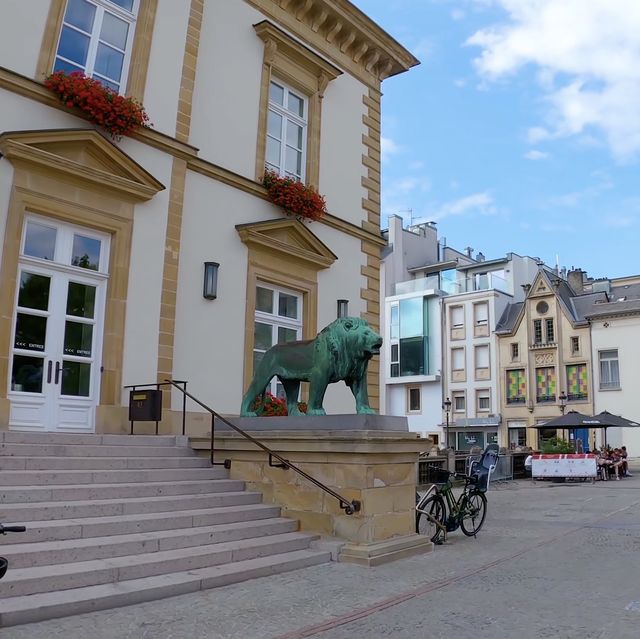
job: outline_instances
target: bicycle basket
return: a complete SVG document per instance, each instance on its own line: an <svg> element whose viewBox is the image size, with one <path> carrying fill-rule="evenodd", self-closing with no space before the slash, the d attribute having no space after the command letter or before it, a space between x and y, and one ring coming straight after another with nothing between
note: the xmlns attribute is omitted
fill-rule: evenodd
<svg viewBox="0 0 640 639"><path fill-rule="evenodd" d="M429 466L429 479L434 483L438 484L442 484L446 483L449 479L449 472L445 469L435 466Z"/></svg>

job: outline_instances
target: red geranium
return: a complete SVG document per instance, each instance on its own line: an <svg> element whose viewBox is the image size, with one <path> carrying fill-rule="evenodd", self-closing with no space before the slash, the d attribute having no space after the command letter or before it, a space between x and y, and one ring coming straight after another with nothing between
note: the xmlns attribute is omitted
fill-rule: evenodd
<svg viewBox="0 0 640 639"><path fill-rule="evenodd" d="M321 219L327 212L325 198L315 190L292 178L279 176L275 171L266 170L263 180L263 184L267 190L270 200L275 204L283 208L287 214L294 215L299 218L303 218L311 221Z"/></svg>
<svg viewBox="0 0 640 639"><path fill-rule="evenodd" d="M97 80L88 77L78 70L68 74L62 70L52 74L45 79L44 86L58 96L62 103L69 108L79 108L88 116L89 120L100 126L116 139L129 135L138 128L150 125L149 118L142 105L133 98L122 96L112 89L105 86Z"/></svg>
<svg viewBox="0 0 640 639"><path fill-rule="evenodd" d="M266 392L263 398L257 397L250 406L250 410L256 412L258 416L287 416L288 414L286 399L277 397L268 392ZM298 409L303 413L307 413L307 404L304 402L298 402Z"/></svg>

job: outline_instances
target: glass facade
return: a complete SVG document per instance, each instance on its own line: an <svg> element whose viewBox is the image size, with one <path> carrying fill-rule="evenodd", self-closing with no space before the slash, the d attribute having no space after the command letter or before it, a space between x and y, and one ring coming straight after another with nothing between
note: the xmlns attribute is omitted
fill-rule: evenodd
<svg viewBox="0 0 640 639"><path fill-rule="evenodd" d="M422 375L430 375L429 356L428 304L428 298L416 297L402 300L390 307L391 320L390 325L390 346L391 350L390 377L396 377Z"/></svg>

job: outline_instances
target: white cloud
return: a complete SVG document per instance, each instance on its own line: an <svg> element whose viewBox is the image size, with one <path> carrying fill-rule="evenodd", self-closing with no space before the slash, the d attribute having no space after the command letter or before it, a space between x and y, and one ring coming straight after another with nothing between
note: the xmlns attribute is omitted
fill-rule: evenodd
<svg viewBox="0 0 640 639"><path fill-rule="evenodd" d="M604 218L603 222L605 226L612 228L626 228L634 225L636 221L632 216L623 215L621 216L611 215Z"/></svg>
<svg viewBox="0 0 640 639"><path fill-rule="evenodd" d="M533 142L540 141L545 134L553 138L584 134L594 128L603 135L615 156L622 160L631 159L640 152L640 14L639 0L500 0L495 0L507 13L508 21L477 31L466 43L481 47L481 54L475 61L476 68L484 80L495 80L515 74L528 64L536 67L539 86L545 95L548 108L546 126L533 129L528 133Z"/></svg>
<svg viewBox="0 0 640 639"><path fill-rule="evenodd" d="M530 160L536 161L545 159L549 157L549 153L533 149L524 154L524 158Z"/></svg>
<svg viewBox="0 0 640 639"><path fill-rule="evenodd" d="M467 84L467 80L463 78L461 78L453 80L453 84L457 87L460 88L464 88Z"/></svg>
<svg viewBox="0 0 640 639"><path fill-rule="evenodd" d="M458 8L456 8L451 11L451 18L455 21L461 20L465 18L466 16L466 12Z"/></svg>
<svg viewBox="0 0 640 639"><path fill-rule="evenodd" d="M387 160L393 155L399 153L400 148L392 139L381 136L380 143L381 141L381 154L383 160Z"/></svg>
<svg viewBox="0 0 640 639"><path fill-rule="evenodd" d="M485 215L495 215L498 209L495 207L493 198L488 192L480 192L451 201L442 205L435 210L432 219L437 220L452 216L470 213Z"/></svg>
<svg viewBox="0 0 640 639"><path fill-rule="evenodd" d="M421 39L416 45L412 47L412 54L423 62L426 59L431 57L434 47L434 45L432 41L428 39Z"/></svg>
<svg viewBox="0 0 640 639"><path fill-rule="evenodd" d="M553 137L545 128L541 127L533 127L528 130L527 135L528 141L533 144L550 139Z"/></svg>

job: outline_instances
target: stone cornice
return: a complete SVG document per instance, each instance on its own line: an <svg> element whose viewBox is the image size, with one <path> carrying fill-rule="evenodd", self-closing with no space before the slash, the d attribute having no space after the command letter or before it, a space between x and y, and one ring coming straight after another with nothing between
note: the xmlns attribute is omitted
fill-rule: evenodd
<svg viewBox="0 0 640 639"><path fill-rule="evenodd" d="M290 31L302 40L369 85L374 87L387 77L403 72L420 63L414 56L348 0L244 0Z"/></svg>

